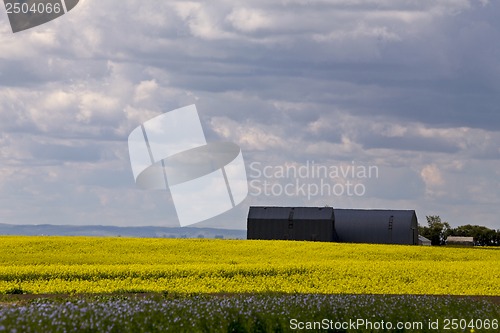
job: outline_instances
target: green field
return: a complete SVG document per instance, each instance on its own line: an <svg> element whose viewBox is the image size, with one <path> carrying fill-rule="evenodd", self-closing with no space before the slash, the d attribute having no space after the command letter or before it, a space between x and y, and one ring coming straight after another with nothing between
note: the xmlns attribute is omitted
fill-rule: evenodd
<svg viewBox="0 0 500 333"><path fill-rule="evenodd" d="M364 294L490 295L500 296L500 248L457 248L304 242L153 239L71 237L0 237L0 294L77 294L82 293L149 292L194 294L201 293L264 293L268 292L291 293Z"/></svg>

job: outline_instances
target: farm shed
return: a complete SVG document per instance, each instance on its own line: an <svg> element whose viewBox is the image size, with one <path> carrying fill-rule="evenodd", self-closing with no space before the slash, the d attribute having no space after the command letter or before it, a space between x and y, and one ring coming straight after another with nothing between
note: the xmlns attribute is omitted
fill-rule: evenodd
<svg viewBox="0 0 500 333"><path fill-rule="evenodd" d="M250 207L247 223L247 239L306 240L334 242L367 243L392 244L407 244L414 245L418 244L418 227L415 211L411 210L367 210L345 209L334 209L330 207Z"/></svg>
<svg viewBox="0 0 500 333"><path fill-rule="evenodd" d="M306 240L331 242L336 240L333 217L333 208L329 207L250 207L247 223L247 239L289 240Z"/></svg>
<svg viewBox="0 0 500 333"><path fill-rule="evenodd" d="M423 236L419 235L418 238L418 244L420 245L427 246L431 246L432 244L431 245L431 240L430 240Z"/></svg>
<svg viewBox="0 0 500 333"><path fill-rule="evenodd" d="M334 209L334 213L335 229L339 237L339 242L362 243L391 244L399 244L418 245L418 225L415 211L411 210L370 210L348 209Z"/></svg>
<svg viewBox="0 0 500 333"><path fill-rule="evenodd" d="M468 237L452 236L448 236L446 240L446 245L451 245L470 246L474 246L474 241L473 237Z"/></svg>

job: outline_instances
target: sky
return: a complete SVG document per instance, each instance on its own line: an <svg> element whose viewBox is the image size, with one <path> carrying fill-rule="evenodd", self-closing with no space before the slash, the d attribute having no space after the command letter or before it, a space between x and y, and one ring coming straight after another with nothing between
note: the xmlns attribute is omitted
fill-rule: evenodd
<svg viewBox="0 0 500 333"><path fill-rule="evenodd" d="M146 121L171 110L195 104L208 142L234 142L241 148L251 192L239 206L225 213L193 226L244 229L249 205L328 206L343 208L415 209L420 223L426 225L426 215L438 215L452 226L476 224L500 230L500 1L479 0L287 0L275 1L253 0L173 1L87 0L65 15L41 26L13 34L4 7L0 9L0 223L141 226L179 226L175 206L168 191L139 190L134 182L128 150L128 134ZM330 171L317 178L310 172L321 167ZM311 183L322 187L322 193L315 193ZM357 185L355 193L347 194L349 185ZM377 172L362 174L371 167ZM310 173L292 174L299 169Z"/></svg>

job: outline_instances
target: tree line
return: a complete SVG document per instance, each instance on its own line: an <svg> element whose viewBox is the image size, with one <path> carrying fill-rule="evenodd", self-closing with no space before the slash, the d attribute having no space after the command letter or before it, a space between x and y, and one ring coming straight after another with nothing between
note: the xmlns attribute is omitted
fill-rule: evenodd
<svg viewBox="0 0 500 333"><path fill-rule="evenodd" d="M473 237L475 246L500 246L500 230L494 230L483 226L473 225L467 225L451 228L448 222L442 222L440 216L433 216L426 216L427 222L427 226L423 226L419 225L419 234L431 240L431 245L445 245L446 239L449 236Z"/></svg>

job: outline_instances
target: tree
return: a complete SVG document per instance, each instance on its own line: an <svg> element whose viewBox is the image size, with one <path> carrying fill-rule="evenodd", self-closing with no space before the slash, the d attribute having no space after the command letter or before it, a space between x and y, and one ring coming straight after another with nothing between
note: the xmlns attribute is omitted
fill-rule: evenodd
<svg viewBox="0 0 500 333"><path fill-rule="evenodd" d="M448 222L442 222L439 216L434 215L432 216L426 216L428 226L426 227L419 226L419 233L423 236L431 240L431 245L444 245L446 238L450 235L451 231L450 226Z"/></svg>
<svg viewBox="0 0 500 333"><path fill-rule="evenodd" d="M475 225L465 225L454 228L450 228L450 225L446 222L442 222L440 216L426 216L427 222L427 226L419 226L419 234L431 240L431 245L444 245L447 237L452 236L473 237L475 246L500 246L500 230L489 229L487 227Z"/></svg>

